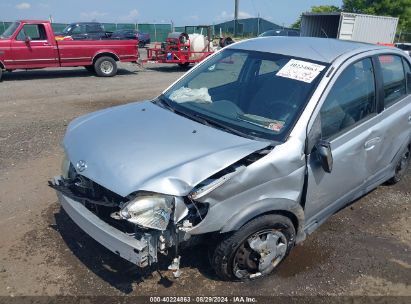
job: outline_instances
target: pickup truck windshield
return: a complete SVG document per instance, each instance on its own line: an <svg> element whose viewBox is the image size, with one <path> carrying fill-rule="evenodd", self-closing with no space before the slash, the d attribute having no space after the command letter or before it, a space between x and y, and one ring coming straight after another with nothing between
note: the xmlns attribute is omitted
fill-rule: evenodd
<svg viewBox="0 0 411 304"><path fill-rule="evenodd" d="M0 39L7 39L11 37L16 30L20 24L19 22L12 22L14 23L10 24L8 28L0 35Z"/></svg>
<svg viewBox="0 0 411 304"><path fill-rule="evenodd" d="M319 62L277 54L230 49L226 49L209 59L196 69L189 73L162 95L160 100L166 103L167 107L201 122L207 123L211 126L225 126L226 130L235 130L249 136L276 141L285 141L308 101L310 97L326 70L327 63Z"/></svg>

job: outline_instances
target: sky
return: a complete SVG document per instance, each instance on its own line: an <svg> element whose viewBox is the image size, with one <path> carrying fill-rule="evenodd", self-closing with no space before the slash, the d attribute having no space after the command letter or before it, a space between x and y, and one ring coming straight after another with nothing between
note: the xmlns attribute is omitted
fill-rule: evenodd
<svg viewBox="0 0 411 304"><path fill-rule="evenodd" d="M122 23L168 23L172 21L176 26L183 25L214 24L233 19L234 12L234 0L0 0L0 21L13 21L19 19L48 19L51 14L54 21L60 23L68 23L82 21L92 21ZM240 0L239 11L240 18L254 17L258 15L274 23L287 26L293 23L303 11L308 11L313 5L332 5L341 6L342 0Z"/></svg>

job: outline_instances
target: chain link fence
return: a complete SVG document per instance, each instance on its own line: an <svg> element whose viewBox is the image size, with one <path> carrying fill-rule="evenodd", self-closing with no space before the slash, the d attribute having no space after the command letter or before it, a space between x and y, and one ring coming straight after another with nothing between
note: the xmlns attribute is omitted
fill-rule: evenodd
<svg viewBox="0 0 411 304"><path fill-rule="evenodd" d="M142 32L149 33L152 41L156 41L160 42L165 41L168 35L172 30L172 24L156 24L140 23L142 24L134 23L102 23L106 31L112 32L113 31L123 29L133 29L138 30ZM56 32L61 32L69 24L61 23L52 23L53 30ZM12 22L0 21L0 34L3 33Z"/></svg>

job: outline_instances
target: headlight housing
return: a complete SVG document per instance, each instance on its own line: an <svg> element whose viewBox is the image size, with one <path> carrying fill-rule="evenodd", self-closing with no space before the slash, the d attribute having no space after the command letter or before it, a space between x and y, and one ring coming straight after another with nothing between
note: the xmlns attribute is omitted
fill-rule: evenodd
<svg viewBox="0 0 411 304"><path fill-rule="evenodd" d="M166 229L170 219L174 198L170 196L164 196L157 194L151 195L140 195L129 202L120 210L120 216L124 219L143 227L155 229L162 231Z"/></svg>
<svg viewBox="0 0 411 304"><path fill-rule="evenodd" d="M64 157L62 161L61 168L61 173L63 177L63 178L67 179L69 174L70 164L70 162L66 154L64 154Z"/></svg>

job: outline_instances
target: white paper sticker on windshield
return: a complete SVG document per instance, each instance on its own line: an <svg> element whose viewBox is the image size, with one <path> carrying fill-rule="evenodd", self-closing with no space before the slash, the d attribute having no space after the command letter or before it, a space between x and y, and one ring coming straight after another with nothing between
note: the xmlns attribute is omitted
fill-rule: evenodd
<svg viewBox="0 0 411 304"><path fill-rule="evenodd" d="M279 76L309 83L311 83L319 74L325 67L325 66L299 60L292 59L278 71L276 75Z"/></svg>

